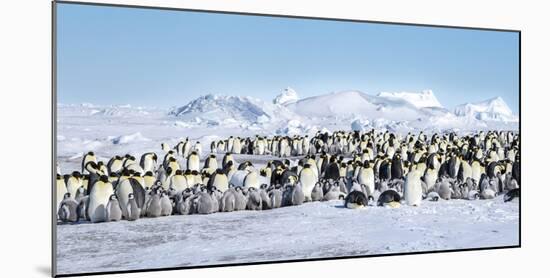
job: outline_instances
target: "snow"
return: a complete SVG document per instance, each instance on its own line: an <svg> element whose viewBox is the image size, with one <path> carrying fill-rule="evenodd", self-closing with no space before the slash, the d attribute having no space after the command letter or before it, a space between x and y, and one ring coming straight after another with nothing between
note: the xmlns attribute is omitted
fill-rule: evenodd
<svg viewBox="0 0 550 278"><path fill-rule="evenodd" d="M282 91L273 101L274 104L276 104L284 106L294 103L299 99L298 95L296 91L289 87L288 87Z"/></svg>
<svg viewBox="0 0 550 278"><path fill-rule="evenodd" d="M177 215L160 218L146 218L133 222L124 221L107 223L64 225L57 225L58 252L57 257L59 274L82 272L110 271L220 264L363 255L505 246L519 245L519 207L517 202L503 203L502 197L491 200L456 200L433 202L424 202L418 207L403 206L399 208L371 207L356 210L344 209L341 201L307 203L301 206L287 207L264 211L244 211L206 215Z"/></svg>
<svg viewBox="0 0 550 278"><path fill-rule="evenodd" d="M516 245L519 241L519 209L517 203L503 203L500 197L493 200L423 202L420 207L403 207L396 209L372 207L362 210L343 209L341 201L309 203L299 206L258 212L247 211L206 215L174 216L130 222L66 225L58 225L58 273L107 271L214 264L376 254ZM337 130L387 130L403 134L421 131L428 133L452 130L461 133L488 129L519 130L517 118L501 98L459 106L452 112L445 108L437 105L435 95L424 92L417 96L407 93L370 95L359 91L344 91L300 99L294 90L287 88L274 103L250 97L236 96L206 95L171 109L123 105L59 104L57 112L57 156L62 174L80 170L83 152L94 151L102 162L115 155L131 154L137 157L146 152L162 154L160 143L166 143L172 147L186 138L193 142L202 142L203 157L209 153L210 142L234 135L242 137L305 134L313 135L318 131L330 133ZM249 160L257 166L263 165L274 156L233 155L237 162Z"/></svg>
<svg viewBox="0 0 550 278"><path fill-rule="evenodd" d="M418 108L434 107L443 108L443 107L438 100L434 94L431 90L426 90L419 93L404 92L396 93L382 92L378 94L378 97L394 100L403 100L408 102Z"/></svg>

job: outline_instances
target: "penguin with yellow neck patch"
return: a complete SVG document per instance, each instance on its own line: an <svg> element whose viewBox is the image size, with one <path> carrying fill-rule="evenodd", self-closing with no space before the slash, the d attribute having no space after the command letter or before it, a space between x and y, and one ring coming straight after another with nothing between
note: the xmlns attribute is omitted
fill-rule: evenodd
<svg viewBox="0 0 550 278"><path fill-rule="evenodd" d="M99 222L103 222L107 221L107 215L106 208L109 201L110 197L114 193L112 184L109 181L107 176L103 175L90 187L91 189L88 201L88 205L86 206L88 218L94 223Z"/></svg>

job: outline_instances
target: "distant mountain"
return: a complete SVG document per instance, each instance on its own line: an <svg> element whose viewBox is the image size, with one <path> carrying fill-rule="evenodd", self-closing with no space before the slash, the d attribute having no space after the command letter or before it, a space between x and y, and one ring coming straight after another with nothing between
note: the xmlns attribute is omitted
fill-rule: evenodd
<svg viewBox="0 0 550 278"><path fill-rule="evenodd" d="M262 101L262 100L250 97L213 95L209 94L196 99L183 106L172 109L169 114L185 120L191 120L197 122L207 121L212 124L233 123L261 123L293 118L293 115L285 107Z"/></svg>
<svg viewBox="0 0 550 278"><path fill-rule="evenodd" d="M462 104L456 107L454 111L455 115L461 117L472 117L479 120L486 121L497 121L512 122L519 121L518 117L514 115L512 111L509 107L501 97L496 97L491 99L479 102Z"/></svg>

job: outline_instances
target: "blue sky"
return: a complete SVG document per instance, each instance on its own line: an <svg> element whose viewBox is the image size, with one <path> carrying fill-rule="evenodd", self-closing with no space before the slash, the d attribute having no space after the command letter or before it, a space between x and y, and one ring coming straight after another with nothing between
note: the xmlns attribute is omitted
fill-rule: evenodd
<svg viewBox="0 0 550 278"><path fill-rule="evenodd" d="M337 91L353 89L369 93L432 90L444 106L451 108L461 103L480 101L500 95L515 113L519 111L518 33L364 23L232 15L205 13L64 4L58 4L58 102L64 103L127 104L166 107L183 105L198 96L210 93L253 96L269 101L287 86L294 88L302 98Z"/></svg>

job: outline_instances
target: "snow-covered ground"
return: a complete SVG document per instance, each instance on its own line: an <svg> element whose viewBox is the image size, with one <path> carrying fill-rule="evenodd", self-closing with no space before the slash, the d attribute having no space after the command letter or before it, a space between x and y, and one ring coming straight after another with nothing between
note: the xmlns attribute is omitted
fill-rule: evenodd
<svg viewBox="0 0 550 278"><path fill-rule="evenodd" d="M266 211L244 211L206 215L178 215L160 218L146 218L133 222L124 221L107 223L64 225L57 225L58 273L91 272L173 267L314 258L379 254L518 245L519 241L519 207L517 202L504 203L500 197L492 200L456 200L433 202L424 202L418 207L403 206L399 208L371 207L354 210L343 208L342 201L318 202Z"/></svg>
<svg viewBox="0 0 550 278"><path fill-rule="evenodd" d="M343 209L341 201L311 203L268 211L245 211L207 215L174 216L129 222L65 225L57 225L58 273L91 272L264 261L454 249L516 245L519 241L519 209L517 203L504 203L500 197L494 200L425 202L419 207L403 207L396 209L372 207L362 210ZM99 159L105 162L114 155L131 154L139 158L143 153L153 151L162 156L161 141L172 146L187 136L192 142L201 141L204 156L209 153L211 141L236 136L314 134L318 131L352 130L387 130L400 133L423 131L427 133L451 131L466 133L492 129L517 130L519 123L516 116L500 98L458 106L452 111L441 106L433 92L427 91L417 95L413 93L385 93L370 95L356 91L346 91L301 99L294 90L288 88L271 103L249 97L208 95L170 109L122 105L98 106L91 104L59 104L57 124L57 158L63 175L79 169L83 153L93 150ZM251 160L256 166L263 165L270 157L235 155L236 162Z"/></svg>

